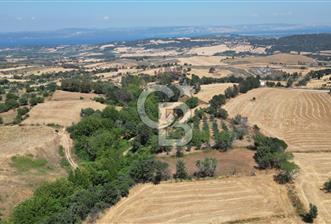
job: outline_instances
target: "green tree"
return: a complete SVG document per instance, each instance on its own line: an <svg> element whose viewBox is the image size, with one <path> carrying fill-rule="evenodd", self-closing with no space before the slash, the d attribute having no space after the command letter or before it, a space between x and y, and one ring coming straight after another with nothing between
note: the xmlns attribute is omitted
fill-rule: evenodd
<svg viewBox="0 0 331 224"><path fill-rule="evenodd" d="M134 182L142 183L151 182L155 182L168 179L169 175L168 170L168 164L152 159L147 159L145 160L136 160L132 165L129 172L130 176L136 181Z"/></svg>
<svg viewBox="0 0 331 224"><path fill-rule="evenodd" d="M215 146L213 147L222 151L225 151L232 147L232 144L234 140L235 134L233 132L229 131L222 130L219 136L216 142L215 140Z"/></svg>
<svg viewBox="0 0 331 224"><path fill-rule="evenodd" d="M177 160L176 165L176 173L174 174L174 178L177 179L187 179L189 176L187 172L186 165L185 167L185 162L182 160Z"/></svg>
<svg viewBox="0 0 331 224"><path fill-rule="evenodd" d="M188 99L188 101L187 99L185 103L187 104L190 109L191 107L191 109L196 107L198 104L198 98L196 97L192 97Z"/></svg>

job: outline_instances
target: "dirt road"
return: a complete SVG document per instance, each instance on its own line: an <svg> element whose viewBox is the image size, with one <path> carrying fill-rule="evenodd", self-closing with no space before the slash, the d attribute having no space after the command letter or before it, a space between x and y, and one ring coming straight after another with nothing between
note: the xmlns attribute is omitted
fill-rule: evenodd
<svg viewBox="0 0 331 224"><path fill-rule="evenodd" d="M69 134L66 131L64 127L58 134L59 134L60 138L60 142L64 149L65 155L66 158L72 168L72 169L76 169L78 166L76 162L72 159L71 155L71 151L73 144L72 139L71 139Z"/></svg>

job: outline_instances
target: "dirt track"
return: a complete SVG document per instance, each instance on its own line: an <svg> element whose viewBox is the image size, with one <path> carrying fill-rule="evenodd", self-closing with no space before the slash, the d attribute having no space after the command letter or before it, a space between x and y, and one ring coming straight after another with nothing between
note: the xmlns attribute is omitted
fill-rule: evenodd
<svg viewBox="0 0 331 224"><path fill-rule="evenodd" d="M72 168L72 169L76 169L78 167L77 163L73 160L71 154L71 150L73 146L73 144L72 140L69 135L64 128L59 132L60 140L60 142L64 149L65 155L66 158Z"/></svg>

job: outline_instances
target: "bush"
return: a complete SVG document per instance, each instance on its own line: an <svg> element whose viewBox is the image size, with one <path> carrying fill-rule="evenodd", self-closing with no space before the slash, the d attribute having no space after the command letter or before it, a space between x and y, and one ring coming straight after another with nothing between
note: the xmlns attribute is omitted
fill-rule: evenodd
<svg viewBox="0 0 331 224"><path fill-rule="evenodd" d="M225 119L227 119L228 115L228 113L225 109L221 108L219 108L219 109L215 114L214 113L215 117Z"/></svg>
<svg viewBox="0 0 331 224"><path fill-rule="evenodd" d="M90 108L84 108L86 109L81 109L80 116L83 117L90 116L96 111L94 109Z"/></svg>
<svg viewBox="0 0 331 224"><path fill-rule="evenodd" d="M206 177L212 177L215 175L215 171L217 166L217 160L213 158L206 158L203 160L198 160L196 163L196 165L198 169L195 173L194 175L197 177L201 178Z"/></svg>
<svg viewBox="0 0 331 224"><path fill-rule="evenodd" d="M0 124L3 124L4 122L2 117L0 115Z"/></svg>
<svg viewBox="0 0 331 224"><path fill-rule="evenodd" d="M19 103L21 106L24 105L28 105L28 97L26 96L21 96L23 97L19 98Z"/></svg>
<svg viewBox="0 0 331 224"><path fill-rule="evenodd" d="M308 213L303 216L303 220L308 223L313 223L314 221L314 219L316 219L318 215L318 210L316 206L310 203L309 206L310 209L309 209Z"/></svg>
<svg viewBox="0 0 331 224"><path fill-rule="evenodd" d="M329 193L331 192L331 179L328 180L328 181L324 183L324 190Z"/></svg>
<svg viewBox="0 0 331 224"><path fill-rule="evenodd" d="M192 97L188 99L188 101L187 99L185 103L187 104L190 109L191 107L191 109L196 107L198 104L198 98L196 97Z"/></svg>
<svg viewBox="0 0 331 224"><path fill-rule="evenodd" d="M39 103L43 103L44 102L44 98L42 97L36 96L34 96L30 98L29 102L31 106L34 106L38 104Z"/></svg>
<svg viewBox="0 0 331 224"><path fill-rule="evenodd" d="M293 181L294 177L294 175L298 172L299 168L295 163L291 162L285 161L280 166L281 171L279 173L275 178L278 183L283 184L289 183Z"/></svg>

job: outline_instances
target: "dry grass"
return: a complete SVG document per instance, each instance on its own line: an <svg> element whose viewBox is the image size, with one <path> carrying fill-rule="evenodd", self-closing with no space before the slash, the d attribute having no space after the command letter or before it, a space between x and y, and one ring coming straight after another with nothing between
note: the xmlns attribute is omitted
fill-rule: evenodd
<svg viewBox="0 0 331 224"><path fill-rule="evenodd" d="M217 71L213 73L209 73L209 69L207 68L204 69L192 68L190 72L188 73L196 75L200 77L207 77L218 78L227 76L231 74L232 72L228 70L224 69L218 70L220 69L215 70Z"/></svg>
<svg viewBox="0 0 331 224"><path fill-rule="evenodd" d="M4 127L0 127L0 162L1 166L0 173L0 209L4 209L3 213L6 217L15 206L20 202L32 195L34 189L42 183L46 181L50 181L62 176L66 175L64 170L59 165L59 161L60 159L58 154L59 140L58 136L55 132L55 130L49 127L37 127L8 126ZM47 166L45 172L40 172L40 170L34 170L23 172L15 168L12 164L11 158L16 155L33 155L35 158L47 160Z"/></svg>
<svg viewBox="0 0 331 224"><path fill-rule="evenodd" d="M233 83L217 83L215 84L201 85L201 89L195 96L199 98L200 100L205 102L208 103L211 98L215 95L222 94L224 94L224 91L229 87L231 87L235 84Z"/></svg>
<svg viewBox="0 0 331 224"><path fill-rule="evenodd" d="M257 124L266 135L275 136L284 140L289 144L289 149L295 151L327 151L331 150L331 96L325 92L304 90L296 90L269 88L261 88L252 90L229 101L224 107L232 117L238 114L248 117L249 124ZM255 97L255 101L250 100Z"/></svg>
<svg viewBox="0 0 331 224"><path fill-rule="evenodd" d="M188 64L190 64L194 66L210 66L224 64L220 62L222 61L221 60L227 57L213 56L191 56L193 57L189 57L177 58L177 59L181 65Z"/></svg>
<svg viewBox="0 0 331 224"><path fill-rule="evenodd" d="M256 56L242 58L230 59L225 60L224 62L231 64L280 64L291 65L308 64L308 65L312 64L316 64L316 61L312 58L303 55L299 55L280 53L282 54L278 54L267 56L262 56L254 57Z"/></svg>
<svg viewBox="0 0 331 224"><path fill-rule="evenodd" d="M10 110L6 112L0 113L0 117L4 118L3 119L4 124L8 124L14 121L15 118L17 113L16 112L14 109L12 110Z"/></svg>
<svg viewBox="0 0 331 224"><path fill-rule="evenodd" d="M53 96L52 100L44 103L39 104L33 108L29 113L29 118L23 121L23 124L29 125L36 124L57 124L63 126L69 126L73 123L77 123L80 119L80 113L81 109L86 108L90 108L102 110L106 107L106 105L87 99L94 97L94 94L87 94L59 91ZM84 100L79 99L80 96L85 96Z"/></svg>
<svg viewBox="0 0 331 224"><path fill-rule="evenodd" d="M80 100L89 101L98 96L97 94L91 93L87 93L71 92L59 90L56 90L52 96L52 101L59 101L76 100Z"/></svg>
<svg viewBox="0 0 331 224"><path fill-rule="evenodd" d="M173 183L162 183L158 185L147 184L134 187L131 191L129 197L123 199L106 213L97 223L228 223L232 221L239 224L241 220L267 220L271 217L276 216L291 216L294 212L288 199L285 187L276 184L272 179L272 175L260 176L250 177L229 178L213 180Z"/></svg>
<svg viewBox="0 0 331 224"><path fill-rule="evenodd" d="M188 53L188 54L207 55L213 55L217 53L221 53L227 51L234 51L238 53L243 52L261 53L265 53L265 48L259 47L260 48L255 48L252 46L248 44L240 44L232 46L228 46L224 44L219 44L221 45L218 45L203 47L192 48Z"/></svg>
<svg viewBox="0 0 331 224"><path fill-rule="evenodd" d="M327 88L325 87L330 88L331 86L331 75L327 75L325 76L320 79L313 79L308 82L306 86L308 88L313 88L317 89L322 88Z"/></svg>
<svg viewBox="0 0 331 224"><path fill-rule="evenodd" d="M189 174L193 175L196 170L196 161L201 160L205 158L210 157L217 159L218 163L215 173L216 176L221 176L244 175L250 175L257 171L254 169L255 163L253 158L254 152L249 150L241 149L232 149L226 152L220 152L215 150L207 151L198 151L190 153L179 159L183 160L185 163ZM171 174L174 174L176 171L176 162L178 158L174 156L168 157L170 156L163 156L158 158L161 161L163 161L169 164L169 169Z"/></svg>
<svg viewBox="0 0 331 224"><path fill-rule="evenodd" d="M326 182L331 176L331 153L295 153L295 162L301 167L300 173L296 180L296 188L299 196L304 203L308 207L309 203L315 204L318 208L318 212L319 214L316 223L325 224L330 223L331 217L331 193L326 193L322 190L324 182Z"/></svg>

